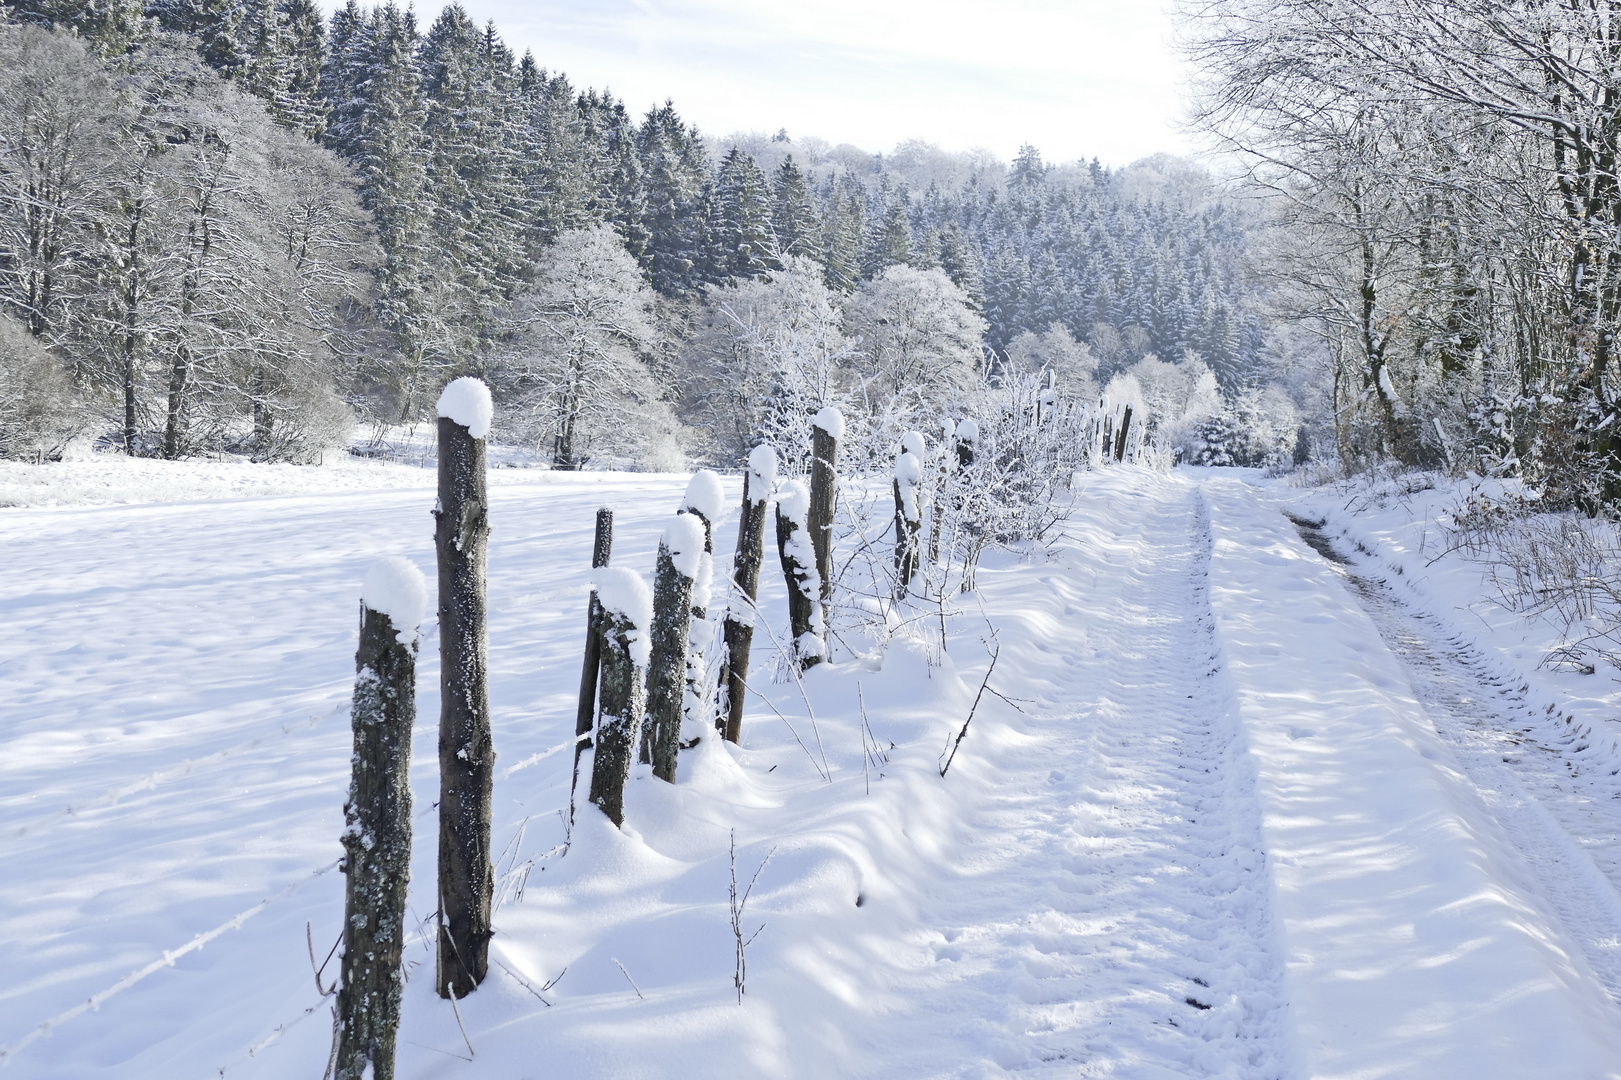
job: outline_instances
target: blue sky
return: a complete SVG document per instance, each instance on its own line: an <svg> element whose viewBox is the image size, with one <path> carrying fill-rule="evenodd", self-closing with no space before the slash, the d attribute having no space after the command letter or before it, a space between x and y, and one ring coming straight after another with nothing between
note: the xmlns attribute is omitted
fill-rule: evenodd
<svg viewBox="0 0 1621 1080"><path fill-rule="evenodd" d="M493 20L516 51L531 49L542 66L566 72L577 86L608 87L638 114L667 97L708 135L786 128L795 138L810 135L875 151L918 137L955 151L981 146L1009 159L1023 142L1035 143L1052 162L1094 156L1117 166L1158 151L1189 152L1189 140L1177 130L1184 74L1171 43L1172 25L1159 0L933 0L929 3L863 0L464 0L475 21ZM417 13L424 28L439 11L437 4L423 3Z"/></svg>

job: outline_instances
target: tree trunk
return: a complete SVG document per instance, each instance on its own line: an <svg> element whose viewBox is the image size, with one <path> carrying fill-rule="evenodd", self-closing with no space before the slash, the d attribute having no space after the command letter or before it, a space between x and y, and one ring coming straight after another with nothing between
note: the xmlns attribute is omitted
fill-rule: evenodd
<svg viewBox="0 0 1621 1080"><path fill-rule="evenodd" d="M578 700L573 774L570 804L572 815L573 793L577 785L580 758L588 742L584 737L590 734L595 723L596 691L600 665L602 608L594 589L588 604L588 623ZM597 511L592 554L593 570L609 566L612 545L613 511L604 506Z"/></svg>
<svg viewBox="0 0 1621 1080"><path fill-rule="evenodd" d="M189 381L190 371L189 348L183 343L177 347L170 380L163 449L164 458L172 460L179 458L181 449L181 431L185 392Z"/></svg>
<svg viewBox="0 0 1621 1080"><path fill-rule="evenodd" d="M602 620L599 704L600 716L593 745L593 767L589 799L601 809L616 826L622 826L624 789L629 775L632 754L644 713L644 693L643 672L635 662L631 636L641 631L621 612L605 611Z"/></svg>
<svg viewBox="0 0 1621 1080"><path fill-rule="evenodd" d="M392 1080L402 987L401 966L412 831L409 764L415 712L415 639L403 644L395 630L414 635L414 628L396 628L388 616L363 606L351 718L353 730L352 782L345 810L346 827L343 836L346 897L338 1004L337 1080Z"/></svg>
<svg viewBox="0 0 1621 1080"><path fill-rule="evenodd" d="M463 997L477 987L486 975L493 883L490 838L494 754L488 705L485 570L488 533L485 442L448 417L438 418L438 499L435 536L438 559L438 611L441 648L440 799L438 989L441 997Z"/></svg>
<svg viewBox="0 0 1621 1080"><path fill-rule="evenodd" d="M780 504L776 519L776 533L780 560L787 584L790 625L797 660L804 670L822 661L821 628L818 606L819 600L811 584L814 567L803 562L808 546L799 523L781 513Z"/></svg>
<svg viewBox="0 0 1621 1080"><path fill-rule="evenodd" d="M736 604L729 606L724 625L725 656L721 682L726 694L726 707L722 734L728 741L739 743L752 644L760 570L763 560L763 545L768 493L758 493L758 499L750 490L751 472L745 471L743 499L740 514L737 548L734 558L733 584L735 592L748 605L741 611L736 610Z"/></svg>
<svg viewBox="0 0 1621 1080"><path fill-rule="evenodd" d="M831 536L836 500L836 473L838 442L832 435L818 426L813 425L813 457L810 490L810 507L807 524L815 557L816 569L820 579L820 600L825 606L831 599L833 577Z"/></svg>
<svg viewBox="0 0 1621 1080"><path fill-rule="evenodd" d="M669 547L662 542L659 549L653 596L653 616L650 631L651 653L648 674L647 708L642 745L643 761L651 761L655 777L674 783L686 684L688 642L691 613L693 579L681 573L675 566Z"/></svg>

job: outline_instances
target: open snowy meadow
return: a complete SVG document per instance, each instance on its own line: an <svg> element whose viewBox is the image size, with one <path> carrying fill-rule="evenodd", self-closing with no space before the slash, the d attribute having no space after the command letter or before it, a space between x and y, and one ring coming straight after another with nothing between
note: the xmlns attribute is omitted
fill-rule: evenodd
<svg viewBox="0 0 1621 1080"><path fill-rule="evenodd" d="M569 830L571 752L596 508L616 510L614 564L646 573L687 476L495 469L490 478L489 663L496 760L493 823L498 878L488 981L454 1006L433 993L439 640L423 625L412 771L415 824L398 1075L403 1078L862 1077L1587 1078L1621 1076L1621 753L1611 735L1615 687L1539 666L1547 629L1486 603L1477 567L1423 546L1430 507L1283 487L1242 471L1118 467L1078 476L1071 515L1046 552L987 552L975 590L942 611L922 604L877 638L834 642L832 662L784 680L774 662L786 623L783 577L768 554L742 745L706 738L682 754L674 787L636 767L620 832L581 795ZM319 1077L329 1058L344 879L339 871L360 583L380 556L402 556L433 577L433 473L420 468L358 464L326 469L92 461L0 471L0 785L0 1061L19 1080ZM716 528L717 577L733 551L740 480L725 479L731 514ZM730 889L736 873L748 946L741 993ZM972 714L947 773L940 765Z"/></svg>

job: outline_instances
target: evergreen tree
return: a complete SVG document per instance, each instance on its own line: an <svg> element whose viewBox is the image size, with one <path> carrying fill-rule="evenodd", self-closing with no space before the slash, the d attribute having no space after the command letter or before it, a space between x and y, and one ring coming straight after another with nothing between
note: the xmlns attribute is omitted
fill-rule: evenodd
<svg viewBox="0 0 1621 1080"><path fill-rule="evenodd" d="M777 256L777 241L772 231L771 196L765 175L752 158L733 147L719 167L714 188L708 234L708 280L718 282L756 278L780 266Z"/></svg>
<svg viewBox="0 0 1621 1080"><path fill-rule="evenodd" d="M864 187L855 175L846 173L827 195L828 206L824 215L822 231L822 256L828 288L846 294L853 291L861 276L861 263L866 230L866 197Z"/></svg>
<svg viewBox="0 0 1621 1080"><path fill-rule="evenodd" d="M779 167L773 180L771 222L776 237L779 253L784 258L795 256L818 258L821 254L820 224L810 189L804 174L795 163L790 153Z"/></svg>
<svg viewBox="0 0 1621 1080"><path fill-rule="evenodd" d="M668 295L692 291L703 281L710 180L704 162L702 142L696 131L687 129L668 102L661 108L650 111L637 133L637 147L643 175L651 277L655 290Z"/></svg>

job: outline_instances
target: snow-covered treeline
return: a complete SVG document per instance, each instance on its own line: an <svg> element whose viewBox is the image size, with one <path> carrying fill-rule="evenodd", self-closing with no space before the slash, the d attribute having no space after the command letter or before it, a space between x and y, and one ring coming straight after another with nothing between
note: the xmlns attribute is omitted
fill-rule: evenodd
<svg viewBox="0 0 1621 1080"><path fill-rule="evenodd" d="M1251 166L1251 177L1269 194L1279 234L1271 262L1287 285L1286 308L1317 327L1331 359L1333 437L1342 463L1357 469L1391 456L1404 464L1528 476L1557 504L1594 510L1621 497L1621 420L1614 335L1621 316L1617 231L1621 221L1618 29L1610 4L1329 0L1197 0L1183 5L1204 87L1199 112L1206 127Z"/></svg>
<svg viewBox="0 0 1621 1080"><path fill-rule="evenodd" d="M708 140L666 103L637 120L624 103L545 69L452 4L423 31L407 8L348 4L326 21L308 0L117 0L96 6L10 0L0 3L0 145L0 454L50 457L75 435L99 436L133 453L248 452L259 458L306 458L339 441L351 418L378 424L417 420L442 382L463 372L485 376L502 399L509 431L558 465L735 463L748 446L836 401L881 433L971 410L961 402L1010 370L1047 363L1076 402L1150 354L1197 384L1206 368L1229 394L1262 379L1270 361L1245 246L1250 227L1196 167L1163 156L1113 171L1096 162L1050 166L1030 147L1011 164L908 142L886 156L780 133Z"/></svg>

